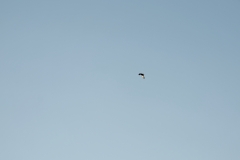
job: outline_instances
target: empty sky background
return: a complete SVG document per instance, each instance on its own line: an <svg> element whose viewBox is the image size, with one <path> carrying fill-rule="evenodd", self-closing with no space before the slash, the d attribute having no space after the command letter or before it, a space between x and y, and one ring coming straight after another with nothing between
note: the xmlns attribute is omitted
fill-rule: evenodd
<svg viewBox="0 0 240 160"><path fill-rule="evenodd" d="M25 0L1 0L0 5L0 159L5 160L227 160L240 160L240 32L240 0L203 0L199 1L187 0L123 0L119 1L101 0L43 0L39 1ZM138 75L139 71L145 73L145 81Z"/></svg>

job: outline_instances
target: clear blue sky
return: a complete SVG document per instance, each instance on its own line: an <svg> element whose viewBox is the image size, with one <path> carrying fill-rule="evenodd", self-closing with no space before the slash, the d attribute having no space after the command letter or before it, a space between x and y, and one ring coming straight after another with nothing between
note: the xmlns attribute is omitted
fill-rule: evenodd
<svg viewBox="0 0 240 160"><path fill-rule="evenodd" d="M2 0L0 4L0 145L0 160L7 160L228 160L240 160L240 0L203 0L199 1L185 0L181 1L177 0L170 1L164 0L123 0L119 1L101 0L67 0L63 1L49 0L33 1L29 0L13 1ZM138 76L139 72L145 73L145 80Z"/></svg>

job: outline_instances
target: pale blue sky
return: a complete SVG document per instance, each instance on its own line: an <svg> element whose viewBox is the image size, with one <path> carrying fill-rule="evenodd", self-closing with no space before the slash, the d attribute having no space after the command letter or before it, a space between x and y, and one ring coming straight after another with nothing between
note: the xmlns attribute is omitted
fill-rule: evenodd
<svg viewBox="0 0 240 160"><path fill-rule="evenodd" d="M7 160L228 160L240 160L240 32L240 0L204 0L198 1L182 0L165 1L149 0L123 0L119 1L99 0L67 0L63 1L51 0L32 1L28 0L2 0L0 4L0 125L0 160ZM146 76L145 81L138 75L142 71Z"/></svg>

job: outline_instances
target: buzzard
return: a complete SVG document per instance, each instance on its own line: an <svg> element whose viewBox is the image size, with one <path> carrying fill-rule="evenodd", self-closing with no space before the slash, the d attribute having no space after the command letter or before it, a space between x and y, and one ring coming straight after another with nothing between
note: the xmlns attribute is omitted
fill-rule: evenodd
<svg viewBox="0 0 240 160"><path fill-rule="evenodd" d="M143 79L145 79L145 77L143 73L139 73L138 75L142 76Z"/></svg>

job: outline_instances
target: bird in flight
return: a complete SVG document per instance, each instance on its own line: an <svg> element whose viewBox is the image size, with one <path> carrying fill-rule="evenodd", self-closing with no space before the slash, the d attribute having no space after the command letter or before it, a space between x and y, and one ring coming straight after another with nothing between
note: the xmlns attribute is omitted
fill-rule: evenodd
<svg viewBox="0 0 240 160"><path fill-rule="evenodd" d="M145 77L143 73L139 73L138 75L142 76L143 79L145 79Z"/></svg>

